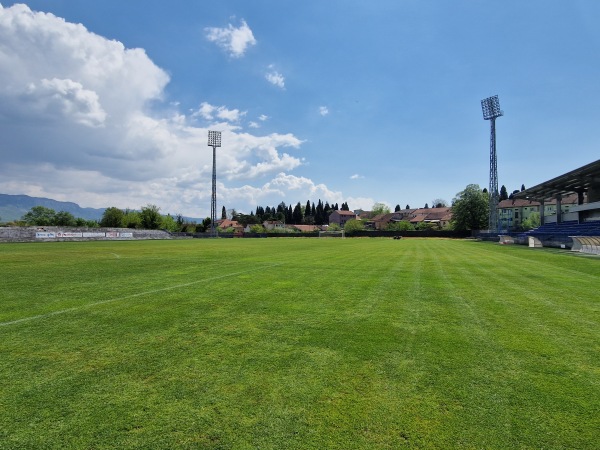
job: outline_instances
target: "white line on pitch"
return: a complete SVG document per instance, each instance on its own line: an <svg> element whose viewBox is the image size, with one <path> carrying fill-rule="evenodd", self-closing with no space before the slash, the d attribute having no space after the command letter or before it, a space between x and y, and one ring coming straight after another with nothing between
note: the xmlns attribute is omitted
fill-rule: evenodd
<svg viewBox="0 0 600 450"><path fill-rule="evenodd" d="M109 299L87 304L82 306L74 307L39 315L27 317L6 322L0 322L0 327L11 325L34 320L46 318L90 307L127 299L133 298L145 295L186 287L197 284L235 276L247 273L279 266L283 264L279 263L264 267L260 267L243 271L213 277L182 284L141 292L118 298Z"/></svg>

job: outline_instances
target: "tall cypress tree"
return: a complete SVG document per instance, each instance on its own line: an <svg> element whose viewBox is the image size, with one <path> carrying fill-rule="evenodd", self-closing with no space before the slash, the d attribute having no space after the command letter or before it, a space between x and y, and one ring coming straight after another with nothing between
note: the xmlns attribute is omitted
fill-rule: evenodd
<svg viewBox="0 0 600 450"><path fill-rule="evenodd" d="M285 202L281 202L277 207L277 213L282 213L285 215L287 208Z"/></svg>
<svg viewBox="0 0 600 450"><path fill-rule="evenodd" d="M318 225L324 225L323 204L322 202L319 198L318 203L316 208L315 217L315 223Z"/></svg>
<svg viewBox="0 0 600 450"><path fill-rule="evenodd" d="M300 203L301 202L298 202L295 207L293 211L293 223L296 224L301 224L303 216L302 215L302 207Z"/></svg>

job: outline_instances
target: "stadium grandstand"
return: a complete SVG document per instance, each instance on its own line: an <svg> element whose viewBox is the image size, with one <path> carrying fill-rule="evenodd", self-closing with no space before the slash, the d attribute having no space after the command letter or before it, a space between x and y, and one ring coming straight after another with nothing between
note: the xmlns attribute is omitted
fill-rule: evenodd
<svg viewBox="0 0 600 450"><path fill-rule="evenodd" d="M582 240L600 243L600 160L594 162L522 191L514 195L515 200L527 200L537 202L541 205L540 226L527 232L515 236L520 243L527 243L531 246L544 246L570 248L580 250ZM576 202L571 203L567 209L562 207L563 199L576 196ZM551 208L544 208L546 204L556 205Z"/></svg>

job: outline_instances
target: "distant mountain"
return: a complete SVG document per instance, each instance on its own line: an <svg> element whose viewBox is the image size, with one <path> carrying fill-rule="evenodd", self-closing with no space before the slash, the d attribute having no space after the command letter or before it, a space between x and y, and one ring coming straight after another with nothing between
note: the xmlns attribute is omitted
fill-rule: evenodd
<svg viewBox="0 0 600 450"><path fill-rule="evenodd" d="M46 198L31 197L26 195L16 195L0 194L0 222L8 222L20 219L25 214L33 207L38 206L43 206L52 209L57 212L61 211L65 211L70 213L77 218L82 218L86 220L100 220L104 212L105 208L84 208L73 202L64 202Z"/></svg>

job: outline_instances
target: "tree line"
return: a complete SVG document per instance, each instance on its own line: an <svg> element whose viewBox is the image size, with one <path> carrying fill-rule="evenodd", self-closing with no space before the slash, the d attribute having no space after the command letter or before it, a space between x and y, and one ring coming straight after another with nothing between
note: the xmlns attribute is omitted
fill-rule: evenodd
<svg viewBox="0 0 600 450"><path fill-rule="evenodd" d="M42 206L35 206L21 218L20 224L40 226L97 227L145 229L162 229L173 232L205 232L210 228L211 218L205 218L199 223L186 220L180 213L174 216L160 214L160 208L149 203L138 211L113 207L106 208L100 221L77 218L67 211L56 212L52 209ZM323 202L320 198L316 204L308 200L304 205L299 202L294 206L281 202L277 207L259 206L248 214L243 214L232 210L228 213L223 205L221 219L232 219L244 226L261 224L267 221L279 221L286 224L328 225L329 215L336 210L350 211L347 201L342 204ZM473 230L487 228L489 198L487 188L481 189L478 185L470 184L452 200L453 219L450 227L456 230ZM416 229L408 221L389 224L388 229L398 231ZM390 213L390 208L382 203L375 203L372 208L371 216ZM512 198L519 190L514 191L509 195L504 185L500 191L500 200ZM444 200L436 199L431 202L434 208L448 206ZM351 223L350 227L364 228L364 224L360 220ZM401 210L399 203L395 208L396 212ZM421 228L430 225L420 224ZM526 188L522 184L521 191ZM408 204L405 209L410 209ZM426 203L425 208L430 207Z"/></svg>
<svg viewBox="0 0 600 450"><path fill-rule="evenodd" d="M113 228L148 229L162 229L174 232L191 230L202 232L207 230L210 226L210 218L205 219L199 224L186 222L182 215L171 216L170 214L162 215L158 206L149 204L143 207L138 211L127 209L123 210L116 207L110 207L105 210L100 221L77 218L71 213L64 211L57 212L53 209L42 206L34 206L25 214L21 218L16 225L41 226L55 226L96 228L100 227Z"/></svg>
<svg viewBox="0 0 600 450"><path fill-rule="evenodd" d="M308 200L304 205L299 202L293 207L282 202L276 207L264 206L257 206L256 209L248 214L238 213L233 209L228 216L225 207L223 207L221 219L225 219L229 218L236 221L244 226L263 223L266 221L278 221L287 224L326 225L329 221L329 215L336 210L350 210L347 202L343 202L340 207L338 203L330 204L326 201L324 204L320 198L316 204Z"/></svg>

